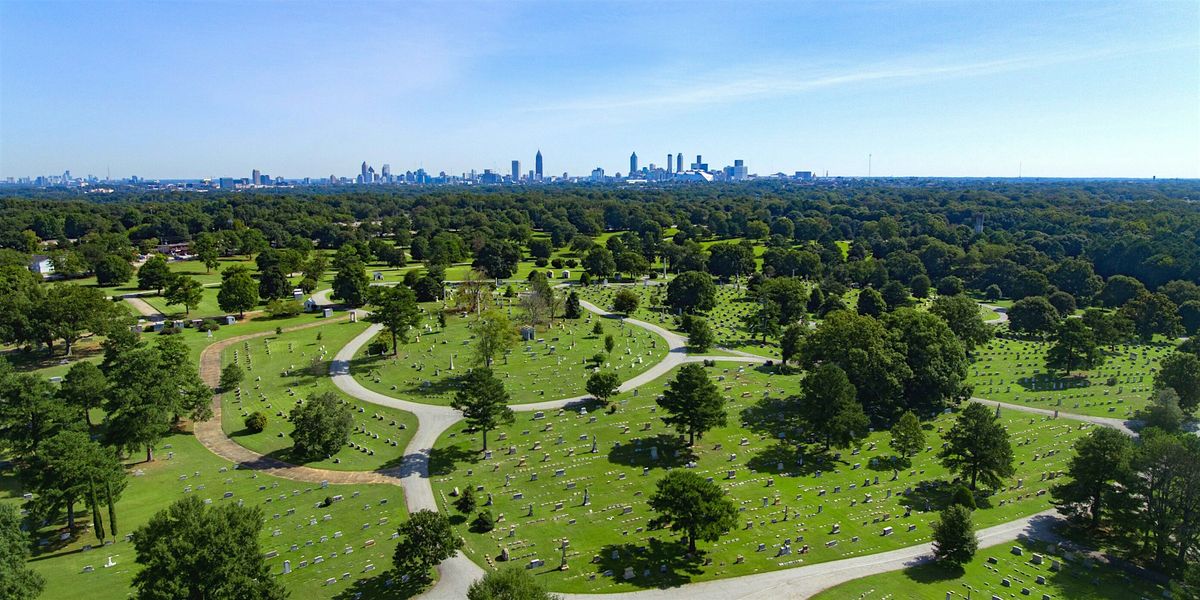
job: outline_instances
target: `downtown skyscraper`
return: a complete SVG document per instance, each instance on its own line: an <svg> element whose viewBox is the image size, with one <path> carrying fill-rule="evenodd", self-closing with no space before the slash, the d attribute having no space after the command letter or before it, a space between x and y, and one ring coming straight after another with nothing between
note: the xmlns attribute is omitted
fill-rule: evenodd
<svg viewBox="0 0 1200 600"><path fill-rule="evenodd" d="M536 154L535 159L535 179L539 181L543 179L544 175L543 168L543 158L539 148Z"/></svg>

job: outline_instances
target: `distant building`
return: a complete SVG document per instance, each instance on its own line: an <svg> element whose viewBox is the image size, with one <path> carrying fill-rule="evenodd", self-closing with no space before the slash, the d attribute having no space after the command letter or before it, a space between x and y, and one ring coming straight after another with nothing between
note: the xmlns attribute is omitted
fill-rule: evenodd
<svg viewBox="0 0 1200 600"><path fill-rule="evenodd" d="M672 167L673 163L672 155L668 152L666 163L666 173L669 175L673 173Z"/></svg>
<svg viewBox="0 0 1200 600"><path fill-rule="evenodd" d="M810 180L814 178L814 175L812 171L796 171L794 177L801 180Z"/></svg>
<svg viewBox="0 0 1200 600"><path fill-rule="evenodd" d="M748 170L741 158L734 161L731 178L736 181L740 181L745 180L748 176Z"/></svg>
<svg viewBox="0 0 1200 600"><path fill-rule="evenodd" d="M696 171L708 171L708 167L707 163L702 163L702 156L698 154L696 157L696 161L691 166L691 170Z"/></svg>
<svg viewBox="0 0 1200 600"><path fill-rule="evenodd" d="M190 242L181 242L177 243L160 244L156 246L155 251L160 254L171 257L178 256L185 256L190 254Z"/></svg>
<svg viewBox="0 0 1200 600"><path fill-rule="evenodd" d="M638 158L636 152L632 152L630 159L630 165L629 174L631 177L638 172Z"/></svg>
<svg viewBox="0 0 1200 600"><path fill-rule="evenodd" d="M480 183L487 184L497 184L502 182L502 177L498 173L494 173L491 169L485 169L483 173L479 178Z"/></svg>
<svg viewBox="0 0 1200 600"><path fill-rule="evenodd" d="M235 188L236 184L236 180L233 178L227 177L219 178L219 187L222 189L231 189Z"/></svg>
<svg viewBox="0 0 1200 600"><path fill-rule="evenodd" d="M676 155L676 165L675 172L680 174L683 170L683 156L681 152Z"/></svg>
<svg viewBox="0 0 1200 600"><path fill-rule="evenodd" d="M253 169L252 172L252 176L250 181L252 185L259 185L261 180L261 175L259 169Z"/></svg>
<svg viewBox="0 0 1200 600"><path fill-rule="evenodd" d="M539 148L536 154L535 159L535 178L538 180L542 180L544 175L543 166L543 158Z"/></svg>
<svg viewBox="0 0 1200 600"><path fill-rule="evenodd" d="M53 262L49 256L37 254L32 256L29 264L29 268L33 273L41 275L43 277L48 277L54 273L54 269Z"/></svg>
<svg viewBox="0 0 1200 600"><path fill-rule="evenodd" d="M598 167L591 172L591 180L597 182L601 182L605 180L605 173L602 167Z"/></svg>
<svg viewBox="0 0 1200 600"><path fill-rule="evenodd" d="M511 174L512 182L515 183L519 182L521 173L521 165L519 160L513 160L511 163Z"/></svg>

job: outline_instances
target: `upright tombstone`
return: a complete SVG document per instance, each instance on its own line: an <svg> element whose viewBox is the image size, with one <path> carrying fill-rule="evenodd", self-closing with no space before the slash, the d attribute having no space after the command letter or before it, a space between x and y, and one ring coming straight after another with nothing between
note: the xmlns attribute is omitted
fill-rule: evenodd
<svg viewBox="0 0 1200 600"><path fill-rule="evenodd" d="M323 318L331 318L333 314L333 309L329 308L326 308L322 310Z"/></svg>

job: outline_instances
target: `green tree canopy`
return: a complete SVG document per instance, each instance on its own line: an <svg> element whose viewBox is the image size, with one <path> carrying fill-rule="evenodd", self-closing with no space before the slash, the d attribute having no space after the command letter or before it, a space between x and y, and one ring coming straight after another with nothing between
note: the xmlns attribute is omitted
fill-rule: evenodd
<svg viewBox="0 0 1200 600"><path fill-rule="evenodd" d="M44 578L28 566L30 540L27 534L21 530L21 518L15 506L10 504L0 504L0 581L4 582L5 589L4 596L6 600L35 600L41 593L44 587Z"/></svg>
<svg viewBox="0 0 1200 600"><path fill-rule="evenodd" d="M1092 369L1102 364L1104 358L1092 332L1081 319L1065 319L1060 326L1053 345L1046 353L1046 364L1049 369L1056 369L1068 374L1075 369Z"/></svg>
<svg viewBox="0 0 1200 600"><path fill-rule="evenodd" d="M337 453L349 439L353 422L351 410L331 391L309 397L303 404L292 408L289 417L294 427L291 437L293 441L292 456L300 460L309 460L320 459Z"/></svg>
<svg viewBox="0 0 1200 600"><path fill-rule="evenodd" d="M393 355L398 353L398 339L407 343L409 329L417 327L421 319L420 310L414 292L405 286L379 286L372 289L369 296L373 309L365 319L370 322L380 324L390 333L392 340Z"/></svg>
<svg viewBox="0 0 1200 600"><path fill-rule="evenodd" d="M970 508L957 504L953 504L941 512L939 519L933 524L932 531L934 558L940 562L959 567L970 562L978 548L978 540L975 534Z"/></svg>
<svg viewBox="0 0 1200 600"><path fill-rule="evenodd" d="M174 274L170 270L166 260L162 255L156 254L147 259L137 270L138 289L146 290L152 289L160 292L165 287Z"/></svg>
<svg viewBox="0 0 1200 600"><path fill-rule="evenodd" d="M185 314L190 315L190 310L195 309L203 299L203 285L190 276L179 274L173 276L167 283L163 293L164 297L169 304L176 305L181 305L185 307Z"/></svg>
<svg viewBox="0 0 1200 600"><path fill-rule="evenodd" d="M1000 487L1004 479L1015 474L1013 451L1008 433L995 415L984 405L972 402L967 405L945 437L946 446L940 451L939 457L943 466L969 479L970 489L975 490L979 482L990 488Z"/></svg>
<svg viewBox="0 0 1200 600"><path fill-rule="evenodd" d="M1092 529L1098 527L1107 502L1116 491L1115 485L1128 477L1133 448L1133 444L1128 436L1112 428L1100 427L1093 429L1090 434L1078 440L1074 446L1075 454L1069 461L1067 471L1068 481L1051 487L1052 498L1062 511L1070 515L1088 515Z"/></svg>
<svg viewBox="0 0 1200 600"><path fill-rule="evenodd" d="M1176 351L1161 361L1158 372L1154 375L1154 387L1159 390L1167 388L1173 389L1178 395L1180 408L1187 414L1192 414L1200 405L1200 357L1190 353Z"/></svg>
<svg viewBox="0 0 1200 600"><path fill-rule="evenodd" d="M399 537L393 557L393 563L398 572L418 581L428 581L430 569L453 555L462 545L462 539L454 531L449 520L445 515L427 510L421 510L412 514L409 519L398 527Z"/></svg>
<svg viewBox="0 0 1200 600"><path fill-rule="evenodd" d="M707 480L692 471L678 469L670 471L656 483L656 489L649 499L649 507L659 515L650 521L651 527L667 527L672 531L683 531L690 552L695 553L697 541L715 541L736 525L737 509L733 502L727 498L724 491L715 483Z"/></svg>
<svg viewBox="0 0 1200 600"><path fill-rule="evenodd" d="M821 442L826 450L832 447L844 448L865 437L869 429L869 422L856 398L856 391L843 369L834 364L823 364L808 373L801 383L801 394L787 401L796 407L800 421L805 425L810 437Z"/></svg>
<svg viewBox="0 0 1200 600"><path fill-rule="evenodd" d="M266 566L259 540L264 518L261 509L231 503L207 508L198 496L187 496L157 513L132 535L138 563L144 567L134 576L133 585L140 600L176 600L180 598L221 598L235 600L281 600L289 596Z"/></svg>
<svg viewBox="0 0 1200 600"><path fill-rule="evenodd" d="M451 404L452 408L461 411L465 420L470 428L481 432L483 451L487 451L487 433L499 426L512 423L514 419L513 411L509 407L510 398L501 380L495 377L489 367L476 367L462 379L461 385Z"/></svg>
<svg viewBox="0 0 1200 600"><path fill-rule="evenodd" d="M689 444L694 445L697 437L715 427L723 427L726 423L726 414L723 400L716 385L710 380L702 365L692 363L682 366L657 401L658 405L669 414L663 418L664 423L689 437Z"/></svg>
<svg viewBox="0 0 1200 600"><path fill-rule="evenodd" d="M680 274L670 281L667 287L667 305L674 310L688 313L703 312L713 309L716 304L716 287L710 275L697 271L689 271Z"/></svg>
<svg viewBox="0 0 1200 600"><path fill-rule="evenodd" d="M218 294L218 304L221 310L231 313L236 311L240 316L244 316L244 312L256 306L259 300L258 287L250 273L249 268L241 265L235 265L226 268L222 273L222 280Z"/></svg>

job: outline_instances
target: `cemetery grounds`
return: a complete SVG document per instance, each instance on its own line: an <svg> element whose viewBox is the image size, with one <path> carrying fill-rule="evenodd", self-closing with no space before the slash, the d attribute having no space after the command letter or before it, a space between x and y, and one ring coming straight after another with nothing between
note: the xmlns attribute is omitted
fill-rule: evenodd
<svg viewBox="0 0 1200 600"><path fill-rule="evenodd" d="M1019 541L1009 544L1003 544L980 550L971 562L961 570L953 570L930 562L855 580L830 588L814 596L812 600L838 600L848 598L863 600L911 599L916 600L964 600L968 598L1043 598L1081 600L1137 600L1164 596L1164 588L1143 578L1128 574L1117 565L1107 565L1098 559L1055 542Z"/></svg>
<svg viewBox="0 0 1200 600"><path fill-rule="evenodd" d="M515 423L490 434L489 455L481 454L481 438L459 422L441 437L431 458L431 479L442 511L454 516L452 490L474 486L477 501L501 518L491 533L472 533L460 517L459 531L467 539L466 554L480 564L491 568L506 549L511 562L529 569L552 590L570 592L619 592L750 574L896 549L928 541L929 525L947 501L950 476L935 460L939 430L951 426L954 415L944 415L929 424L928 449L914 458L912 468L892 474L887 432L873 433L860 450L844 450L837 459L808 455L800 465L797 451L770 432L778 420L779 400L798 391L798 377L775 374L771 367L722 362L708 371L728 401L728 426L708 432L690 457L659 419L655 399L675 372L616 398L617 413L610 414L594 402L554 411L518 413ZM1019 471L1003 489L983 500L975 521L979 528L1001 523L1051 508L1047 489L1065 468L1072 444L1092 425L1007 411L1001 416L1012 437ZM737 527L716 543L700 542L701 557L689 561L678 534L646 527L652 514L646 503L656 481L670 468L692 468L722 485L740 509ZM566 554L569 570L559 571L562 538L570 540Z"/></svg>
<svg viewBox="0 0 1200 600"><path fill-rule="evenodd" d="M661 361L667 355L667 344L656 335L642 328L603 318L585 310L581 319L556 319L551 327L541 326L533 332L533 338L516 342L508 354L497 359L492 367L511 396L513 405L586 395L585 384L594 366L593 355L605 353L604 336L614 335L615 348L605 359L603 370L615 372L623 382L630 379ZM449 405L455 394L458 376L467 372L474 349L471 328L476 316L456 312L447 314L447 326L443 330L429 314L418 328L422 333L406 344L401 343L399 355L369 355L369 345L364 345L351 364L351 372L360 385L377 392L427 404ZM596 336L592 331L595 321L603 322L604 333ZM439 303L426 303L427 314L441 307ZM340 346L329 345L330 352L335 352Z"/></svg>

